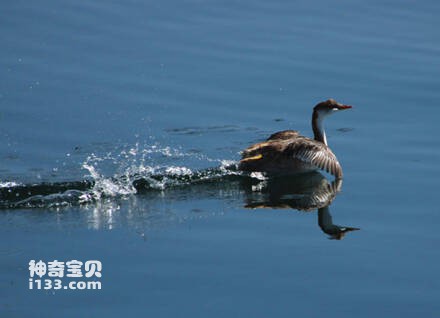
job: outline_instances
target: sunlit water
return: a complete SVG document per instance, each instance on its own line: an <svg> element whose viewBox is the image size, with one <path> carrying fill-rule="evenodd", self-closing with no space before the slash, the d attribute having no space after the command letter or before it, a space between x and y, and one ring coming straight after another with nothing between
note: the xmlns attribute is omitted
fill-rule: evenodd
<svg viewBox="0 0 440 318"><path fill-rule="evenodd" d="M299 2L236 1L220 2L184 1L85 1L6 2L0 11L0 139L0 317L59 316L119 317L123 315L157 317L334 317L438 317L440 288L437 191L440 151L436 124L439 117L440 27L438 2L385 1ZM257 174L243 175L235 169L240 150L278 130L296 129L310 136L311 108L319 101L332 97L355 108L326 120L328 142L344 168L344 184L335 184L330 176L321 174L274 180ZM103 264L102 291L28 290L28 263L30 259L43 260L99 259Z"/></svg>

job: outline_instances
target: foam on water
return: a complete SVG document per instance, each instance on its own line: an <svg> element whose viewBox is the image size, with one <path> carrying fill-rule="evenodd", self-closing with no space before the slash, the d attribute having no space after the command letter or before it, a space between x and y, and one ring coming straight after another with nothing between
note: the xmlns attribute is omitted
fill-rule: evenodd
<svg viewBox="0 0 440 318"><path fill-rule="evenodd" d="M12 188L17 186L21 184L17 183L18 182L12 182L8 181L6 182L0 182L0 188Z"/></svg>
<svg viewBox="0 0 440 318"><path fill-rule="evenodd" d="M140 191L162 191L172 188L202 182L210 181L230 175L242 175L236 169L236 162L228 160L213 159L199 153L192 153L156 144L140 147L137 142L134 146L100 155L92 153L81 163L81 167L87 172L81 181L33 184L25 185L14 182L4 182L0 184L0 208L15 208L19 207L34 208L47 208L67 206L82 204L92 204L108 198L125 198L136 194ZM183 164L182 159L195 160L204 164L218 163L216 167L203 169L194 169ZM182 162L182 165L177 165L173 162Z"/></svg>

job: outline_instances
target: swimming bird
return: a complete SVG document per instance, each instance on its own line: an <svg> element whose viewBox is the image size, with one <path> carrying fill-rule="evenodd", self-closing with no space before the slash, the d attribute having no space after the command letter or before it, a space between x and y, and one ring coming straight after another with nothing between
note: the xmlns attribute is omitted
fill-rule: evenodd
<svg viewBox="0 0 440 318"><path fill-rule="evenodd" d="M266 141L254 144L244 150L238 168L243 171L290 174L307 172L321 169L333 175L338 179L342 178L343 174L341 165L334 154L328 146L323 124L324 119L328 116L338 112L352 108L353 107L336 102L333 98L319 103L314 107L312 117L312 127L314 135L314 140L303 136L298 131L292 130L288 130L277 132L271 135Z"/></svg>

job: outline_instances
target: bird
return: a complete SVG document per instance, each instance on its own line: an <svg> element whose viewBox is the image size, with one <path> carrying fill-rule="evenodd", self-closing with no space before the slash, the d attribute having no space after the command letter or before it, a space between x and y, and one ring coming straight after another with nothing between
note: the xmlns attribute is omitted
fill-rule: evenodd
<svg viewBox="0 0 440 318"><path fill-rule="evenodd" d="M328 145L326 135L323 124L325 118L335 113L352 108L352 106L339 103L333 99L329 99L319 103L313 108L312 119L312 127L314 135L314 139L303 136L296 130L286 130L274 133L265 141L254 144L242 151L242 157L238 165L239 170L247 172L263 172L271 174L292 174L303 173L318 170L323 170L331 174L337 179L342 179L343 175L342 168L337 158Z"/></svg>

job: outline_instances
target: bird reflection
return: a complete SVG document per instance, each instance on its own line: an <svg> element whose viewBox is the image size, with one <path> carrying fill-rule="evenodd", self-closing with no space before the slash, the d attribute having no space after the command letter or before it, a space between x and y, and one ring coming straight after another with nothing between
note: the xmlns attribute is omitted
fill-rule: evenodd
<svg viewBox="0 0 440 318"><path fill-rule="evenodd" d="M332 217L328 206L318 209L318 223L322 231L329 235L330 235L330 239L340 240L349 232L357 230L361 230L359 228L343 226L338 226L340 225L333 224Z"/></svg>
<svg viewBox="0 0 440 318"><path fill-rule="evenodd" d="M306 212L318 209L318 225L324 233L328 234L330 239L340 240L349 232L359 230L359 228L338 225L334 224L330 213L329 206L340 191L342 187L342 180L336 179L330 183L322 174L318 172L296 176L286 176L260 180L257 182L253 181L245 187L246 190L245 207L254 209L261 208L284 209L288 208Z"/></svg>

